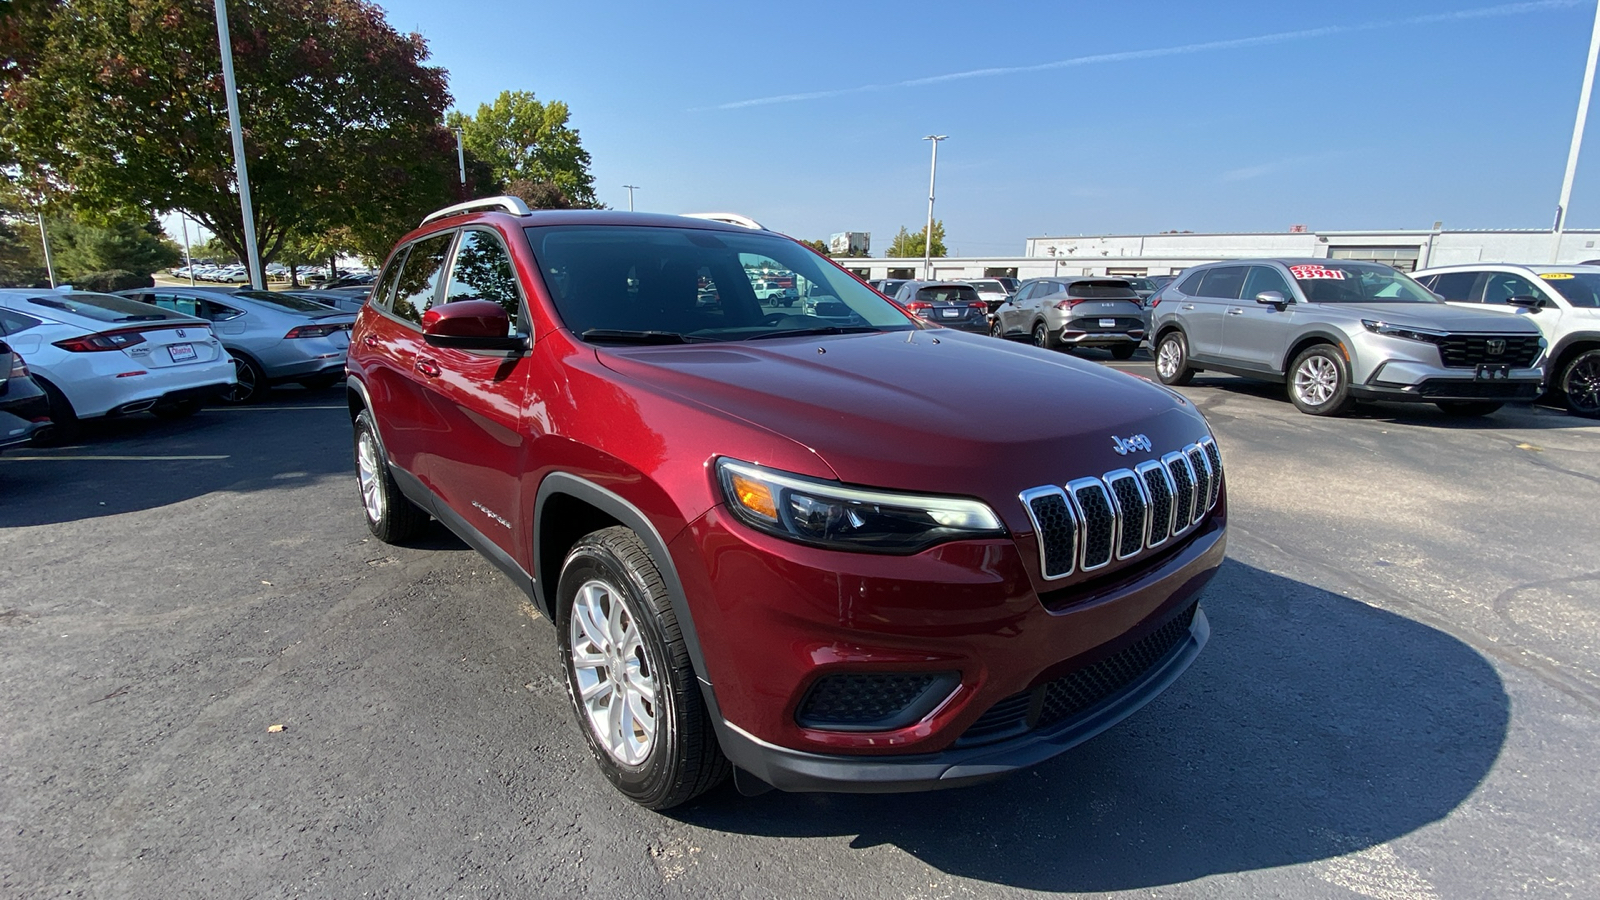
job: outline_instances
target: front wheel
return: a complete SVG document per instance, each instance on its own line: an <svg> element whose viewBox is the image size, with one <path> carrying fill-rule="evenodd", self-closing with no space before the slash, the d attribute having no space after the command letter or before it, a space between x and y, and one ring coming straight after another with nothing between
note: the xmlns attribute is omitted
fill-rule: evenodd
<svg viewBox="0 0 1600 900"><path fill-rule="evenodd" d="M1504 405L1500 402L1486 401L1440 401L1435 404L1446 414L1459 417L1476 417L1489 415L1500 409Z"/></svg>
<svg viewBox="0 0 1600 900"><path fill-rule="evenodd" d="M632 530L618 526L595 531L580 540L567 554L557 587L556 628L570 696L589 747L603 773L621 793L645 807L660 810L680 805L720 783L731 769L718 744L662 576L644 543Z"/></svg>
<svg viewBox="0 0 1600 900"><path fill-rule="evenodd" d="M1589 350L1576 357L1567 367L1561 378L1561 386L1565 394L1567 407L1571 414L1587 418L1600 418L1600 350Z"/></svg>
<svg viewBox="0 0 1600 900"><path fill-rule="evenodd" d="M1158 378L1164 385L1181 386L1189 384L1192 380L1195 371L1188 366L1186 337L1180 332L1174 331L1160 338L1157 345L1155 367Z"/></svg>
<svg viewBox="0 0 1600 900"><path fill-rule="evenodd" d="M354 422L354 446L359 486L367 525L374 536L387 543L401 542L419 534L429 521L428 515L403 495L395 483L369 411L362 411Z"/></svg>
<svg viewBox="0 0 1600 900"><path fill-rule="evenodd" d="M1044 322L1038 322L1034 327L1032 331L1032 341L1034 346L1043 349L1055 349L1055 343L1051 336L1049 328Z"/></svg>
<svg viewBox="0 0 1600 900"><path fill-rule="evenodd" d="M1331 345L1321 344L1309 348L1298 356L1290 367L1288 391L1291 400L1302 413L1320 416L1335 416L1343 414L1353 407L1354 401L1349 392L1350 377L1347 363L1338 350Z"/></svg>

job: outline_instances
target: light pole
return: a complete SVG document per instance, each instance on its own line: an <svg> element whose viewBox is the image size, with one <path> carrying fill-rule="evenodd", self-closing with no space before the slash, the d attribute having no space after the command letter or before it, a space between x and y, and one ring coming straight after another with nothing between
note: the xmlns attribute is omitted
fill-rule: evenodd
<svg viewBox="0 0 1600 900"><path fill-rule="evenodd" d="M57 283L50 251L42 206L38 214L42 250L47 270L47 274L52 288L57 287Z"/></svg>
<svg viewBox="0 0 1600 900"><path fill-rule="evenodd" d="M1597 3L1596 16L1580 97L1578 110L1553 231L1551 263L1557 262L1572 189L1595 76L1597 59L1600 55L1600 3Z"/></svg>
<svg viewBox="0 0 1600 900"><path fill-rule="evenodd" d="M629 206L629 210L630 212L634 211L634 191L640 186L630 185L624 185L622 186L628 190Z"/></svg>
<svg viewBox="0 0 1600 900"><path fill-rule="evenodd" d="M194 276L193 265L187 228L187 218L180 213L180 220L184 243L184 252L186 267L190 285L194 286L196 282Z"/></svg>
<svg viewBox="0 0 1600 900"><path fill-rule="evenodd" d="M937 148L940 142L948 139L948 135L928 135L923 139L931 142L932 150L932 156L930 170L929 202L927 224L925 234L925 251L924 278L928 280L932 279L931 260L931 251L933 218L937 156Z"/></svg>
<svg viewBox="0 0 1600 900"><path fill-rule="evenodd" d="M460 184L465 188L466 180L466 176L464 164L464 129L460 127L453 129L456 137L457 150L458 154L458 164Z"/></svg>
<svg viewBox="0 0 1600 900"><path fill-rule="evenodd" d="M261 290L265 288L258 252L243 138L238 107L237 93L225 0L215 0L215 6L226 101L229 116L235 160L236 177L239 187L249 279L252 289Z"/></svg>

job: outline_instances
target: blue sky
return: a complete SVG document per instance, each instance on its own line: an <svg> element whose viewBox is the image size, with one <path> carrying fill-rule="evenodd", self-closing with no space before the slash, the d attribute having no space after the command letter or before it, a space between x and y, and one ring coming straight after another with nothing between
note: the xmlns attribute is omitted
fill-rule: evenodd
<svg viewBox="0 0 1600 900"><path fill-rule="evenodd" d="M631 182L641 211L739 211L796 237L817 238L842 230L869 230L879 255L900 226L919 227L925 216L930 132L950 135L940 149L937 216L946 222L950 250L966 255L1021 254L1025 237L1049 234L1280 230L1301 222L1315 229L1467 227L1549 227L1556 204L1595 10L1593 0L1509 3L1475 0L1319 4L1272 2L868 2L851 5L730 2L620 2L582 3L386 0L391 25L426 36L436 63L448 69L457 106L469 111L508 88L566 101L589 153L601 201L625 210ZM1600 227L1600 127L1592 118L1568 227Z"/></svg>

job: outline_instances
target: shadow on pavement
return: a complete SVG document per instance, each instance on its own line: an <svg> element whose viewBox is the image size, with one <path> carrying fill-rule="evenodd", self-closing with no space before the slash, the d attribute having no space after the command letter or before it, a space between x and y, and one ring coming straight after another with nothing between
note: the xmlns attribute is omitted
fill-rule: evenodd
<svg viewBox="0 0 1600 900"><path fill-rule="evenodd" d="M1423 402L1411 403L1359 402L1344 418L1386 422L1403 425L1472 430L1516 428L1547 429L1567 429L1591 426L1595 421L1567 414L1563 405L1543 399L1531 405L1527 402L1507 403L1499 410L1486 416L1458 416L1447 414L1432 403ZM1285 411L1294 411L1284 385L1225 375L1208 374L1195 377L1190 386L1196 388L1219 389L1232 394L1251 396L1282 403ZM1205 396L1191 397L1203 410L1207 406Z"/></svg>
<svg viewBox="0 0 1600 900"><path fill-rule="evenodd" d="M1473 793L1496 761L1508 728L1509 702L1496 671L1476 651L1442 632L1336 594L1230 561L1204 595L1213 639L1198 661L1168 692L1118 727L1046 764L981 787L919 795L770 795L742 800L728 788L674 814L687 823L720 831L790 837L853 835L855 849L889 843L948 874L1028 889L1081 892L1127 890L1180 883L1210 875L1304 863L1341 855L1402 836L1447 815Z"/></svg>
<svg viewBox="0 0 1600 900"><path fill-rule="evenodd" d="M351 504L358 503L351 446L351 428L342 390L281 390L257 406L205 408L188 420L166 421L147 414L85 421L80 435L67 446L49 448L17 447L0 454L0 527L50 524L162 507L218 491L248 492L276 489L337 477L329 489L349 490Z"/></svg>

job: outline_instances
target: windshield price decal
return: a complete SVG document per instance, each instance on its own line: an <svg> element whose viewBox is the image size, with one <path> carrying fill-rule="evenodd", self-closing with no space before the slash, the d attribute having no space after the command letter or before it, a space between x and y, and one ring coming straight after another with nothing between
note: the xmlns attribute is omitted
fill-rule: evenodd
<svg viewBox="0 0 1600 900"><path fill-rule="evenodd" d="M1326 268L1321 265L1295 265L1290 267L1293 277L1298 280L1310 280L1321 279L1342 280L1346 277L1344 271Z"/></svg>
<svg viewBox="0 0 1600 900"><path fill-rule="evenodd" d="M1577 276L1571 273L1544 273L1539 276L1545 280L1564 280L1573 279Z"/></svg>

